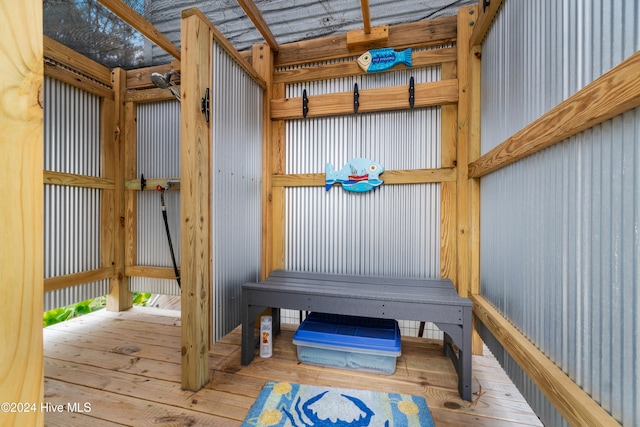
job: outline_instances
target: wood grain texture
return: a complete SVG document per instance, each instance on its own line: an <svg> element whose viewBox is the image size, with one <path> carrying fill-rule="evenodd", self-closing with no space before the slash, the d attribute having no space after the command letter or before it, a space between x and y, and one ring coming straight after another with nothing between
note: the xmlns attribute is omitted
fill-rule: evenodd
<svg viewBox="0 0 640 427"><path fill-rule="evenodd" d="M135 265L131 266L126 266L125 271L126 276L137 277L141 277L163 279L175 280L176 276L173 267L160 267L148 266Z"/></svg>
<svg viewBox="0 0 640 427"><path fill-rule="evenodd" d="M467 17L466 22L473 21L475 22L472 33L469 40L469 48L476 46L481 44L488 31L490 26L503 3L504 0L491 0L485 11L482 0L480 0L477 8L475 8L474 14L469 14Z"/></svg>
<svg viewBox="0 0 640 427"><path fill-rule="evenodd" d="M151 41L160 47L166 52L179 60L181 53L179 49L165 36L150 23L136 12L124 2L119 0L97 0L125 22L130 25Z"/></svg>
<svg viewBox="0 0 640 427"><path fill-rule="evenodd" d="M111 425L116 422L125 425L212 425L239 426L267 380L364 389L420 395L426 399L437 426L474 426L483 427L542 426L538 419L492 356L473 356L473 402L463 401L458 397L455 368L442 353L441 342L402 336L402 355L398 358L396 372L389 376L314 366L298 363L296 348L291 342L296 326L284 324L282 333L274 341L274 356L268 359L257 358L248 366L240 366L241 329L237 328L214 344L209 354L211 383L196 393L187 393L180 388L180 312L153 308L135 307L120 313L101 311L46 328L44 332L46 391L53 403L79 400L92 402L92 412L87 414L46 413L46 425Z"/></svg>
<svg viewBox="0 0 640 427"><path fill-rule="evenodd" d="M407 81L407 85L364 90L359 90L359 113L401 109L410 109L408 98L409 85ZM458 97L458 83L456 79L434 82L415 84L415 108L455 103ZM331 94L308 96L308 105L309 109L307 117L319 117L354 113L353 103L354 99L353 92L343 92ZM290 119L303 118L302 107L302 97L294 98L274 99L271 104L272 114L272 119Z"/></svg>
<svg viewBox="0 0 640 427"><path fill-rule="evenodd" d="M618 65L540 117L469 165L469 176L478 178L497 170L564 140L640 105L640 52L636 52Z"/></svg>
<svg viewBox="0 0 640 427"><path fill-rule="evenodd" d="M98 177L51 171L43 171L43 183L52 185L71 186L89 188L95 188L108 190L112 190L116 187L113 178Z"/></svg>
<svg viewBox="0 0 640 427"><path fill-rule="evenodd" d="M333 64L317 65L278 71L274 73L273 79L274 83L286 83L286 84L355 76L362 75L366 73L360 68L355 60L347 62L342 62ZM445 62L455 61L457 48L453 47L415 52L412 53L412 64L413 68L418 68L432 66L441 64Z"/></svg>
<svg viewBox="0 0 640 427"><path fill-rule="evenodd" d="M281 44L275 63L276 68L313 62L317 62L353 56L358 53L348 49L346 34L338 35L291 43ZM389 27L389 37L388 46L398 49L416 46L431 46L450 42L456 40L456 17L444 17L415 23L402 24Z"/></svg>
<svg viewBox="0 0 640 427"><path fill-rule="evenodd" d="M115 102L105 101L105 107L112 103L113 111L107 116L110 120L103 120L103 163L104 174L114 178L115 188L112 194L104 191L103 212L103 224L105 221L104 216L110 214L110 220L103 228L109 230L109 234L105 234L105 238L111 235L111 246L108 258L103 255L102 267L113 267L115 271L113 276L110 280L110 289L107 299L107 310L114 311L121 311L132 307L132 297L129 291L129 279L125 276L126 240L126 227L125 223L126 211L126 198L124 189L126 162L125 124L127 119L125 98L126 90L126 70L119 68L113 70L113 75ZM102 243L103 254L107 250ZM111 202L113 206L104 207Z"/></svg>
<svg viewBox="0 0 640 427"><path fill-rule="evenodd" d="M497 339L529 377L553 404L561 415L572 425L579 426L614 426L620 424L559 368L538 349L481 295L473 295L472 299L474 306L474 313Z"/></svg>
<svg viewBox="0 0 640 427"><path fill-rule="evenodd" d="M182 301L183 322L182 327L182 388L197 391L209 381L208 372L208 352L210 337L210 301L212 269L211 256L211 132L209 124L200 110L200 99L206 88L211 87L211 68L212 36L209 25L198 13L182 18L182 32L181 41L182 57L181 90L182 94L181 113L180 154L181 190L180 205L180 238Z"/></svg>
<svg viewBox="0 0 640 427"><path fill-rule="evenodd" d="M3 69L0 85L0 181L4 184L0 214L0 234L2 241L0 248L0 343L0 402L33 402L39 405L43 400L43 352L42 329L43 297L43 186L42 181L43 159L43 78L42 1L26 0L21 2L0 1L0 63ZM12 426L42 426L44 413L40 412L4 412L0 413L0 424Z"/></svg>
<svg viewBox="0 0 640 427"><path fill-rule="evenodd" d="M455 182L456 178L456 168L443 168L441 169L430 169L396 170L386 171L379 177L384 181L384 185L407 184L434 183L443 182ZM319 186L324 187L326 183L326 175L323 173L311 173L309 174L275 174L272 178L272 183L273 187L290 187Z"/></svg>
<svg viewBox="0 0 640 427"><path fill-rule="evenodd" d="M258 31L265 40L273 52L278 52L279 48L278 44L274 36L260 11L255 4L253 0L238 0L238 3L244 11L247 16L252 22Z"/></svg>
<svg viewBox="0 0 640 427"><path fill-rule="evenodd" d="M113 100L114 98L113 90L111 88L103 86L90 78L74 72L50 62L44 62L44 74L49 77L51 77L97 96Z"/></svg>
<svg viewBox="0 0 640 427"><path fill-rule="evenodd" d="M107 268L103 268L76 273L44 279L44 291L47 292L87 283L112 278L115 274L115 267L109 267Z"/></svg>
<svg viewBox="0 0 640 427"><path fill-rule="evenodd" d="M111 70L101 64L86 57L58 42L46 36L43 36L44 46L44 57L56 63L77 71L88 76L111 88L113 84L111 77Z"/></svg>

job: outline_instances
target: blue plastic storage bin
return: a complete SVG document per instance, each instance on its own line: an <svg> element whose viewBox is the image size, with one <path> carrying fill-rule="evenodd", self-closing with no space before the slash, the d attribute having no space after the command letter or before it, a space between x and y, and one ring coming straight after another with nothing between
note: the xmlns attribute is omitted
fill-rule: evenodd
<svg viewBox="0 0 640 427"><path fill-rule="evenodd" d="M304 363L386 374L394 374L396 366L396 358L401 355L401 339L399 327L397 321L390 319L382 319L319 313L314 312L308 315L294 335L293 342L297 347L298 359Z"/></svg>

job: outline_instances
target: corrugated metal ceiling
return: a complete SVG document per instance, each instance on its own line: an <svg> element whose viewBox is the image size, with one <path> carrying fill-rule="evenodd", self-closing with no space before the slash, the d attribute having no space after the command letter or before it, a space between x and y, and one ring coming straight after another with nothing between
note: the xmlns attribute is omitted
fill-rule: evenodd
<svg viewBox="0 0 640 427"><path fill-rule="evenodd" d="M46 35L87 56L109 67L122 67L128 69L168 63L172 58L149 42L139 33L123 22L95 0L44 0L44 31ZM279 45L292 42L346 33L351 30L363 28L361 2L356 0L253 0ZM208 18L239 51L246 50L256 43L263 43L264 39L236 0L122 0L150 22L176 46L180 46L181 10L198 7ZM455 15L459 7L476 4L478 0L368 0L371 26L393 25Z"/></svg>

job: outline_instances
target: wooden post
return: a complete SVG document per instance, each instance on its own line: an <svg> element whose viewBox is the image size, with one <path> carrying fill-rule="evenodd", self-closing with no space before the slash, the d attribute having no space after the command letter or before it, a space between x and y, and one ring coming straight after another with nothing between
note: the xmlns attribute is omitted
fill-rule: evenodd
<svg viewBox="0 0 640 427"><path fill-rule="evenodd" d="M262 116L263 125L262 164L262 233L261 268L260 280L265 279L273 269L270 255L272 251L273 230L272 223L273 214L272 193L272 166L273 162L272 139L271 104L272 95L273 59L273 53L267 44L258 44L253 46L252 53L252 65L258 73L266 82L266 87L263 93Z"/></svg>
<svg viewBox="0 0 640 427"><path fill-rule="evenodd" d="M473 29L471 23L477 20L477 6L458 9L458 65L459 95L458 128L459 139L458 152L458 189L459 193L458 210L458 243L459 247L458 258L458 275L460 282L464 284L465 297L479 293L479 217L480 213L479 198L479 180L469 179L468 164L479 156L480 146L479 124L480 88L480 62L475 50L470 51L470 39ZM482 340L474 327L473 338L473 354L479 355L483 353Z"/></svg>
<svg viewBox="0 0 640 427"><path fill-rule="evenodd" d="M124 176L125 140L124 131L126 119L125 110L126 71L119 68L112 71L112 80L114 91L114 101L103 99L103 162L104 171L103 176L114 180L114 190L103 190L103 208L102 228L103 238L102 249L103 267L114 267L115 271L114 276L110 280L110 291L107 297L107 311L121 311L132 307L132 298L129 289L129 281L124 272L125 246L125 215Z"/></svg>
<svg viewBox="0 0 640 427"><path fill-rule="evenodd" d="M457 185L455 181L441 182L441 240L440 277L451 279L459 293L463 296L464 286L458 280L457 254L458 250L457 233L458 220L457 215L458 196ZM445 104L441 108L441 168L454 168L457 161L457 138L458 104ZM446 80L457 79L456 62L446 62L441 65L441 79Z"/></svg>
<svg viewBox="0 0 640 427"><path fill-rule="evenodd" d="M19 2L3 2L0 11L0 63L3 69L0 85L0 181L3 185L2 204L0 211L0 234L2 241L0 248L0 309L1 316L0 337L0 402L16 403L27 402L36 404L35 410L27 412L1 412L2 425L43 426L45 414L39 409L43 399L43 342L42 338L43 292L43 68L42 1L27 0Z"/></svg>
<svg viewBox="0 0 640 427"><path fill-rule="evenodd" d="M211 65L212 35L203 15L199 11L192 9L183 12L182 19L181 50L182 65L181 74L181 132L180 155L181 201L180 205L181 225L180 251L181 255L182 365L182 388L195 391L208 382L208 354L211 331L210 322L211 311L210 302L212 269L211 248L211 150L212 137L210 126L201 110L201 101L207 88L211 88Z"/></svg>

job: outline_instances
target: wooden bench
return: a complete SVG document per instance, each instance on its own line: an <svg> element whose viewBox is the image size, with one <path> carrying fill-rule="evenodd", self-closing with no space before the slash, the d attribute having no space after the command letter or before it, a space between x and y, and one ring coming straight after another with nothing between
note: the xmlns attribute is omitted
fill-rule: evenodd
<svg viewBox="0 0 640 427"><path fill-rule="evenodd" d="M463 400L471 401L471 373L472 301L458 295L451 281L447 279L423 279L377 276L342 275L275 270L265 281L258 283L244 283L242 290L242 352L241 363L246 366L253 360L257 341L254 329L255 319L267 308L272 307L274 336L280 331L280 308L371 317L434 322L444 333L444 351L452 360L458 375L458 390ZM453 349L456 343L458 350Z"/></svg>

